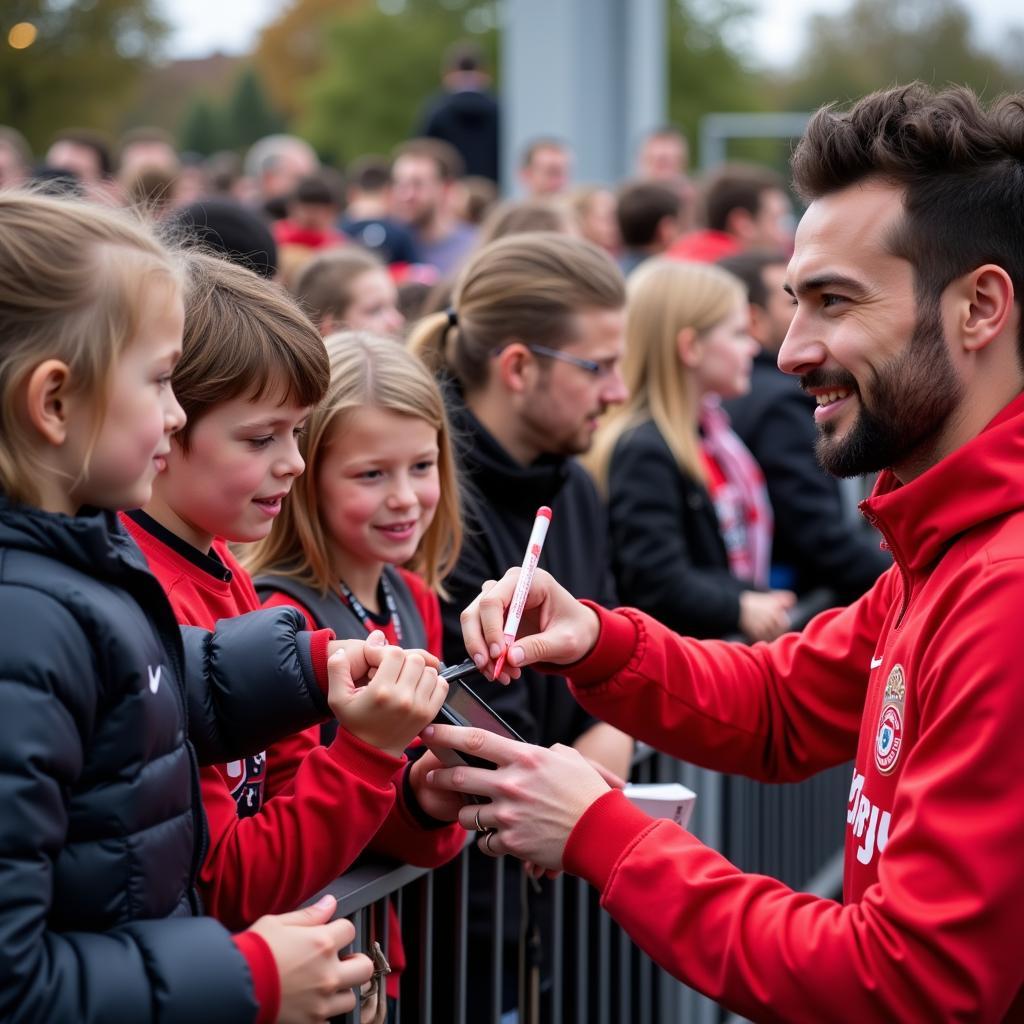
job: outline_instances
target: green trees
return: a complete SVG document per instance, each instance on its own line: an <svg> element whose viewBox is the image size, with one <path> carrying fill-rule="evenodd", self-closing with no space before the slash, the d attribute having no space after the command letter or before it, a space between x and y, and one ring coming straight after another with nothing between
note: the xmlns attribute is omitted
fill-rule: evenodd
<svg viewBox="0 0 1024 1024"><path fill-rule="evenodd" d="M289 94L280 96L284 107L297 113L291 124L324 155L341 163L361 153L386 152L413 131L424 100L440 87L440 64L445 47L471 33L493 57L496 49L495 4L478 0L392 0L380 3L364 2L338 5L334 17L323 21L322 0L303 0L266 32L256 59L262 69L293 54L306 52L305 72L288 81ZM301 10L322 19L315 38L308 23L298 16Z"/></svg>
<svg viewBox="0 0 1024 1024"><path fill-rule="evenodd" d="M786 93L791 105L808 110L830 101L846 102L873 90L918 79L937 87L952 83L965 84L990 97L1023 87L1024 75L1019 64L1013 65L981 47L975 39L970 10L961 0L856 0L846 12L831 16L817 15L811 19L805 50L797 62Z"/></svg>
<svg viewBox="0 0 1024 1024"><path fill-rule="evenodd" d="M119 128L119 114L131 102L134 90L157 43L163 38L168 28L157 13L155 0L65 0L59 4L42 0L5 0L3 7L4 38L0 38L0 122L16 126L37 150L42 150L59 129L74 125L112 132ZM9 26L26 20L39 30L33 45L21 50L8 46L6 36Z"/></svg>
<svg viewBox="0 0 1024 1024"><path fill-rule="evenodd" d="M239 73L230 96L225 103L218 103L205 94L194 97L183 118L179 136L181 149L207 155L225 149L243 150L264 136L286 130L286 122L268 103L259 75L252 66L245 66Z"/></svg>

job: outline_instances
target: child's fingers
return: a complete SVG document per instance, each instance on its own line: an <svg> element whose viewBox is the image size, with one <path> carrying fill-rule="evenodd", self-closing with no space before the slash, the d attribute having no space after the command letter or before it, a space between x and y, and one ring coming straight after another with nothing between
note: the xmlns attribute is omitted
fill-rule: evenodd
<svg viewBox="0 0 1024 1024"><path fill-rule="evenodd" d="M415 700L417 688L426 670L424 660L417 654L404 653L402 664L396 680L396 688L411 701Z"/></svg>
<svg viewBox="0 0 1024 1024"><path fill-rule="evenodd" d="M369 684L368 688L375 693L392 688L396 685L406 661L406 653L400 648L390 646L385 648L371 648L373 660L377 662L375 671Z"/></svg>
<svg viewBox="0 0 1024 1024"><path fill-rule="evenodd" d="M433 721L444 702L447 696L449 688L448 681L438 676L433 688L425 693L425 698L424 703L427 709L428 721Z"/></svg>

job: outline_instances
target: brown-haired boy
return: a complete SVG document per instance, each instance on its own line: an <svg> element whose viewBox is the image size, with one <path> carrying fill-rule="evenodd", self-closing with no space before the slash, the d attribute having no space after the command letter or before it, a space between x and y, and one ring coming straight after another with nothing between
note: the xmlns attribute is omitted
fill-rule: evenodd
<svg viewBox="0 0 1024 1024"><path fill-rule="evenodd" d="M319 333L283 291L249 271L206 254L188 255L183 354L171 381L189 422L174 439L165 471L158 476L150 503L124 517L182 623L205 626L261 607L250 578L229 552L228 542L252 542L266 535L303 463L295 443L311 407L321 399L329 379L328 359ZM263 915L298 905L347 868L386 822L385 845L390 853L425 864L442 863L461 848L462 830L433 819L419 807L410 785L402 786L406 747L435 714L447 690L443 679L422 686L423 661L396 651L387 666L388 679L352 693L338 715L340 727L331 746L319 747L314 730L294 736L255 756L203 771L201 792L211 835L199 882L211 914L239 928Z"/></svg>

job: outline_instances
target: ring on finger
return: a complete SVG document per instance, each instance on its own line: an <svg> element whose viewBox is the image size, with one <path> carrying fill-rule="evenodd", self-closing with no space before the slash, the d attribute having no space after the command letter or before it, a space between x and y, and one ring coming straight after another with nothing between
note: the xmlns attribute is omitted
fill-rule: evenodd
<svg viewBox="0 0 1024 1024"><path fill-rule="evenodd" d="M480 819L479 808L475 811L475 825L476 831L480 832L484 832L488 831L485 826L483 826Z"/></svg>
<svg viewBox="0 0 1024 1024"><path fill-rule="evenodd" d="M483 838L484 849L489 853L493 853L491 842L494 836L496 836L498 831L495 827L485 830L484 840Z"/></svg>

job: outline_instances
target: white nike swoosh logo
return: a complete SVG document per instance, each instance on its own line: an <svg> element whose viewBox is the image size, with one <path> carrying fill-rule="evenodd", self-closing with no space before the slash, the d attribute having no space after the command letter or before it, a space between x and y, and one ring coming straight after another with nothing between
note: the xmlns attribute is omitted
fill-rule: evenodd
<svg viewBox="0 0 1024 1024"><path fill-rule="evenodd" d="M161 678L162 666L157 666L155 673L151 666L147 666L147 668L149 679L149 687L152 693L156 694L159 688Z"/></svg>
<svg viewBox="0 0 1024 1024"><path fill-rule="evenodd" d="M882 657L873 657L871 661L870 666L872 670L882 665L883 659Z"/></svg>

